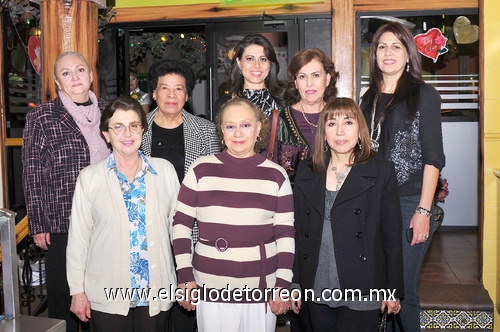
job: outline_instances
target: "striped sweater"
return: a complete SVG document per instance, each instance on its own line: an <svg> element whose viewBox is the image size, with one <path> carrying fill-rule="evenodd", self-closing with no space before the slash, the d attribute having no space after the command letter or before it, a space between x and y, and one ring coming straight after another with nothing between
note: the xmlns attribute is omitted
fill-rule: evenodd
<svg viewBox="0 0 500 332"><path fill-rule="evenodd" d="M294 251L293 200L291 186L286 173L281 167L258 154L248 158L236 158L224 151L218 154L202 157L192 164L185 177L180 190L173 223L173 244L177 265L179 284L195 280L199 287L210 289L231 289L284 287L288 289L291 281ZM192 253L191 231L195 218L199 224L200 240Z"/></svg>

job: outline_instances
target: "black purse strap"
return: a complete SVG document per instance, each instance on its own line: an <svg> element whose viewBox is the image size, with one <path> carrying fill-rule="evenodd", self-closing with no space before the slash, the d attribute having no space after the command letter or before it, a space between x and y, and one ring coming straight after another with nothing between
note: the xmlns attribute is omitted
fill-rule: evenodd
<svg viewBox="0 0 500 332"><path fill-rule="evenodd" d="M380 318L378 326L378 332L386 332L387 330L387 308L386 308Z"/></svg>

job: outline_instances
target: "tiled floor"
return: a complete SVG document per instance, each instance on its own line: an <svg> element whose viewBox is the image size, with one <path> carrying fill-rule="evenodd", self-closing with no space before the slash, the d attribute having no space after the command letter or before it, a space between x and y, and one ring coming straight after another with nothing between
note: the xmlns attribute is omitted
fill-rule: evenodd
<svg viewBox="0 0 500 332"><path fill-rule="evenodd" d="M467 230L459 231L442 228L436 232L426 255L422 269L420 282L432 284L480 284L478 277L478 264L479 258L477 232L476 230ZM289 326L276 328L276 332L286 332L290 331ZM425 297L420 299L422 302L426 301Z"/></svg>
<svg viewBox="0 0 500 332"><path fill-rule="evenodd" d="M435 233L423 264L421 275L420 283L447 284L479 284L478 275L478 263L479 259L477 231L473 230L455 231L449 231L444 228Z"/></svg>

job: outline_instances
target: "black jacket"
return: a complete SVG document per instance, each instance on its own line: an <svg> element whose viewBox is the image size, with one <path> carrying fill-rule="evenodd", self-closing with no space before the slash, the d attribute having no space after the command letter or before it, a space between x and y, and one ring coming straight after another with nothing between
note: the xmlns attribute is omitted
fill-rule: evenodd
<svg viewBox="0 0 500 332"><path fill-rule="evenodd" d="M395 295L398 299L403 297L402 219L401 215L397 182L393 164L385 159L376 155L366 163L353 166L337 196L331 211L331 221L336 260L341 289L360 289L362 294L369 294L371 289L396 289ZM313 173L310 167L310 159L300 162L295 180L294 191L296 242L296 252L294 268L294 282L300 284L302 289L313 288L317 267L322 235L325 203L326 173L319 175Z"/></svg>

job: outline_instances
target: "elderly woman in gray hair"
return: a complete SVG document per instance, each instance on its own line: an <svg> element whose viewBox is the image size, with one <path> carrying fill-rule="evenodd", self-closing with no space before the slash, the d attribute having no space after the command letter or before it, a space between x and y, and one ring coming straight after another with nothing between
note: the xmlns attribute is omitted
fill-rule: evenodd
<svg viewBox="0 0 500 332"><path fill-rule="evenodd" d="M70 298L66 275L66 249L70 219L71 203L78 174L83 168L106 158L109 154L109 149L101 134L99 127L101 113L107 103L102 99L97 97L90 89L94 77L85 58L80 53L69 51L58 55L54 65L55 82L59 90L58 95L54 100L46 102L29 111L26 117L26 124L23 136L22 156L23 164L23 184L29 221L29 229L35 244L46 251L45 256L48 308L49 317L65 320L67 331L78 331L78 319L70 313Z"/></svg>

